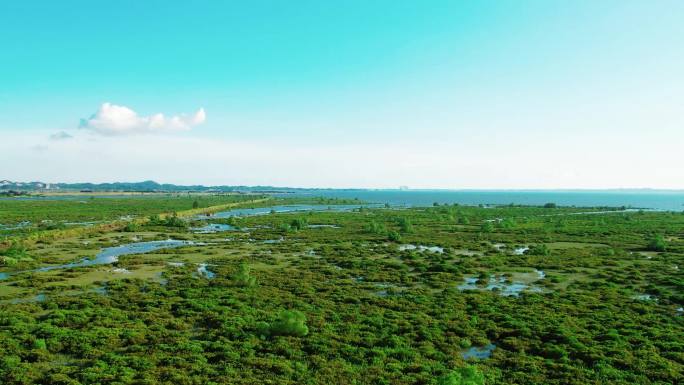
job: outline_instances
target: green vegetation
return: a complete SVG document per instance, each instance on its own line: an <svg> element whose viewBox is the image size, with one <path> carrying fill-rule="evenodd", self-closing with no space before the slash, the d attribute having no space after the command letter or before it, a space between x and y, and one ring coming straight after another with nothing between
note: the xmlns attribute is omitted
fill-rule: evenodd
<svg viewBox="0 0 684 385"><path fill-rule="evenodd" d="M405 217L399 217L397 221L398 224L401 232L404 233L409 233L413 231L413 228L410 219L409 219Z"/></svg>
<svg viewBox="0 0 684 385"><path fill-rule="evenodd" d="M138 224L131 222L126 224L122 231L127 232L134 232L138 231L140 227Z"/></svg>
<svg viewBox="0 0 684 385"><path fill-rule="evenodd" d="M485 233L491 233L493 230L494 232L494 225L490 222L488 220L488 222L481 223L480 230Z"/></svg>
<svg viewBox="0 0 684 385"><path fill-rule="evenodd" d="M484 385L484 375L478 371L474 366L468 366L451 372L439 378L437 382L438 385Z"/></svg>
<svg viewBox="0 0 684 385"><path fill-rule="evenodd" d="M24 222L28 225L17 229L5 230L0 226L0 237L46 230L51 230L115 220L125 217L144 217L156 214L178 212L185 210L206 208L219 205L241 202L261 198L260 196L238 195L186 195L162 194L138 197L116 197L112 198L100 197L82 197L70 199L56 199L40 198L20 200L0 200L0 224L13 227Z"/></svg>
<svg viewBox="0 0 684 385"><path fill-rule="evenodd" d="M261 335L276 336L282 336L305 337L309 332L309 330L305 323L306 322L306 318L304 314L298 311L293 311L283 310L275 321L269 325L264 323L261 324L259 328Z"/></svg>
<svg viewBox="0 0 684 385"><path fill-rule="evenodd" d="M172 215L166 216L163 218L156 214L149 217L148 221L145 224L148 226L161 226L168 227L185 228L188 226L187 222L180 218L178 216L175 212Z"/></svg>
<svg viewBox="0 0 684 385"><path fill-rule="evenodd" d="M374 221L370 221L366 228L367 233L379 235L386 234L387 230L385 226Z"/></svg>
<svg viewBox="0 0 684 385"><path fill-rule="evenodd" d="M307 227L308 223L306 219L304 218L294 218L290 223L290 229L291 229L295 231L301 230Z"/></svg>
<svg viewBox="0 0 684 385"><path fill-rule="evenodd" d="M539 244L531 247L530 248L530 249L525 252L530 255L543 256L547 256L550 254L550 250L548 246L545 244Z"/></svg>
<svg viewBox="0 0 684 385"><path fill-rule="evenodd" d="M666 251L666 244L665 240L662 235L654 235L649 241L648 246L648 250L658 252L662 252Z"/></svg>
<svg viewBox="0 0 684 385"><path fill-rule="evenodd" d="M19 260L23 259L28 258L27 251L26 247L20 242L16 241L13 241L8 244L4 246L0 246L0 266L15 266Z"/></svg>
<svg viewBox="0 0 684 385"><path fill-rule="evenodd" d="M238 272L233 276L233 280L237 286L246 287L252 287L256 285L256 277L250 275L251 270L248 264L240 264Z"/></svg>
<svg viewBox="0 0 684 385"><path fill-rule="evenodd" d="M396 231L392 230L393 231L389 231L387 237L389 241L394 242L400 242L402 238L401 239L401 235Z"/></svg>
<svg viewBox="0 0 684 385"><path fill-rule="evenodd" d="M51 200L57 211L51 212L49 204L21 213L26 201L2 202L5 217L40 223L40 213L51 213L52 220L133 217L137 219L112 228L84 225L68 230L33 229L15 232L0 249L0 273L15 273L0 280L0 381L3 385L30 384L474 384L679 384L684 374L684 293L684 213L610 211L604 214L581 214L594 208L500 206L487 208L447 205L395 210L386 207L345 212L278 213L232 218L193 215L194 200L206 211L205 197L169 197L128 198L127 208L143 207L140 212L118 210L112 198L93 199L103 212L95 215L88 204L74 205ZM167 239L194 241L184 246L122 256L114 264L35 272L15 272L94 258L102 248ZM319 201L315 199L244 202L243 208ZM195 229L208 223L234 225L238 230L198 233ZM344 202L323 200L325 206ZM471 348L478 354L466 358Z"/></svg>

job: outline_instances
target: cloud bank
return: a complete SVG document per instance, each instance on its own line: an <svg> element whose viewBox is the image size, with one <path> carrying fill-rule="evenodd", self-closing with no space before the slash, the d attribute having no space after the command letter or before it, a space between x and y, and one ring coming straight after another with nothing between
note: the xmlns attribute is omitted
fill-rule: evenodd
<svg viewBox="0 0 684 385"><path fill-rule="evenodd" d="M488 136L446 140L442 137L428 138L423 142L401 139L388 139L379 144L373 141L333 140L313 145L299 139L266 138L255 140L236 137L230 139L169 135L146 135L94 138L87 135L76 135L71 140L49 141L47 132L28 132L4 133L0 145L0 164L13 165L2 169L2 177L11 180L34 180L57 182L149 180L182 184L231 185L259 185L354 188L394 188L405 185L415 188L457 188L502 189L643 187L681 189L684 176L681 167L684 162L684 154L678 141L664 141L657 135L639 140L629 134L617 138L610 133L593 133L589 136L578 136L549 139L534 151L520 151L530 145L527 138L513 135L494 137ZM613 162L605 162L606 148L610 148L610 155L618 159L627 159L645 148L656 148L660 150L653 155L619 167Z"/></svg>
<svg viewBox="0 0 684 385"><path fill-rule="evenodd" d="M95 133L108 136L134 135L137 134L154 134L184 131L190 130L193 127L205 122L206 118L206 114L203 108L201 108L191 115L184 114L167 117L160 113L155 114L148 116L141 116L133 110L127 107L104 102L100 107L97 112L87 119L82 119L79 126L81 128L90 130Z"/></svg>

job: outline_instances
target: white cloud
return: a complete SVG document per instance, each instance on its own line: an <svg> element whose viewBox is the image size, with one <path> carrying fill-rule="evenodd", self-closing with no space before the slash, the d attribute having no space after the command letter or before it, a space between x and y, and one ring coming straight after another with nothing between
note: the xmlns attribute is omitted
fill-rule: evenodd
<svg viewBox="0 0 684 385"><path fill-rule="evenodd" d="M60 132L50 135L50 140L55 141L57 141L71 139L74 137L64 131L60 131Z"/></svg>
<svg viewBox="0 0 684 385"><path fill-rule="evenodd" d="M147 116L138 115L135 111L127 107L108 103L103 103L95 114L93 114L90 118L81 120L80 127L102 135L110 136L114 136L138 134L144 134L165 133L189 130L194 126L204 123L206 119L206 113L202 107L192 115L183 114L167 117L160 113Z"/></svg>

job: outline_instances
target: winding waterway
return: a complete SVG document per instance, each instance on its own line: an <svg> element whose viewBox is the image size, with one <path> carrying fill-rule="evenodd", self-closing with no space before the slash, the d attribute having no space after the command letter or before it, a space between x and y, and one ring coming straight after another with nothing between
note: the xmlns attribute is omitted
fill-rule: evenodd
<svg viewBox="0 0 684 385"><path fill-rule="evenodd" d="M123 245L105 248L92 259L84 258L78 261L64 264L47 266L35 269L14 272L0 273L0 280L6 279L12 275L30 272L45 272L54 270L75 268L89 266L111 264L117 262L119 257L123 255L140 254L151 252L161 249L181 247L181 246L197 244L191 241L186 241L169 239L167 240L157 241L139 242Z"/></svg>

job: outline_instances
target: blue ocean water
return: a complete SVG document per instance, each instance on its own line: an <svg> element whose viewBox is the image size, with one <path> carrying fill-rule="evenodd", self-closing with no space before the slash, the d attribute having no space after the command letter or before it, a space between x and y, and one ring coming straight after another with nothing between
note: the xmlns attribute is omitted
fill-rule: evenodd
<svg viewBox="0 0 684 385"><path fill-rule="evenodd" d="M369 202L380 203L389 203L393 205L428 206L434 203L445 204L452 204L456 203L465 205L492 204L500 205L504 204L539 205L552 202L564 206L591 207L625 207L677 211L684 211L684 191L668 191L650 190L636 191L632 190L582 191L549 191L477 190L326 190L322 189L293 194L283 194L287 196L298 195L321 196L335 198L357 199Z"/></svg>
<svg viewBox="0 0 684 385"><path fill-rule="evenodd" d="M501 205L510 203L524 205L541 205L552 202L562 206L593 207L625 207L675 211L684 211L684 190L556 190L400 190L394 189L378 190L356 189L313 189L273 195L284 197L303 196L320 196L333 198L358 199L366 202L404 206L429 206L434 203L474 205L483 204ZM88 196L78 195L63 195L61 196L31 197L0 197L0 200L86 200ZM140 197L145 195L98 195L97 198L113 198ZM144 197L152 197L155 195L148 195Z"/></svg>

